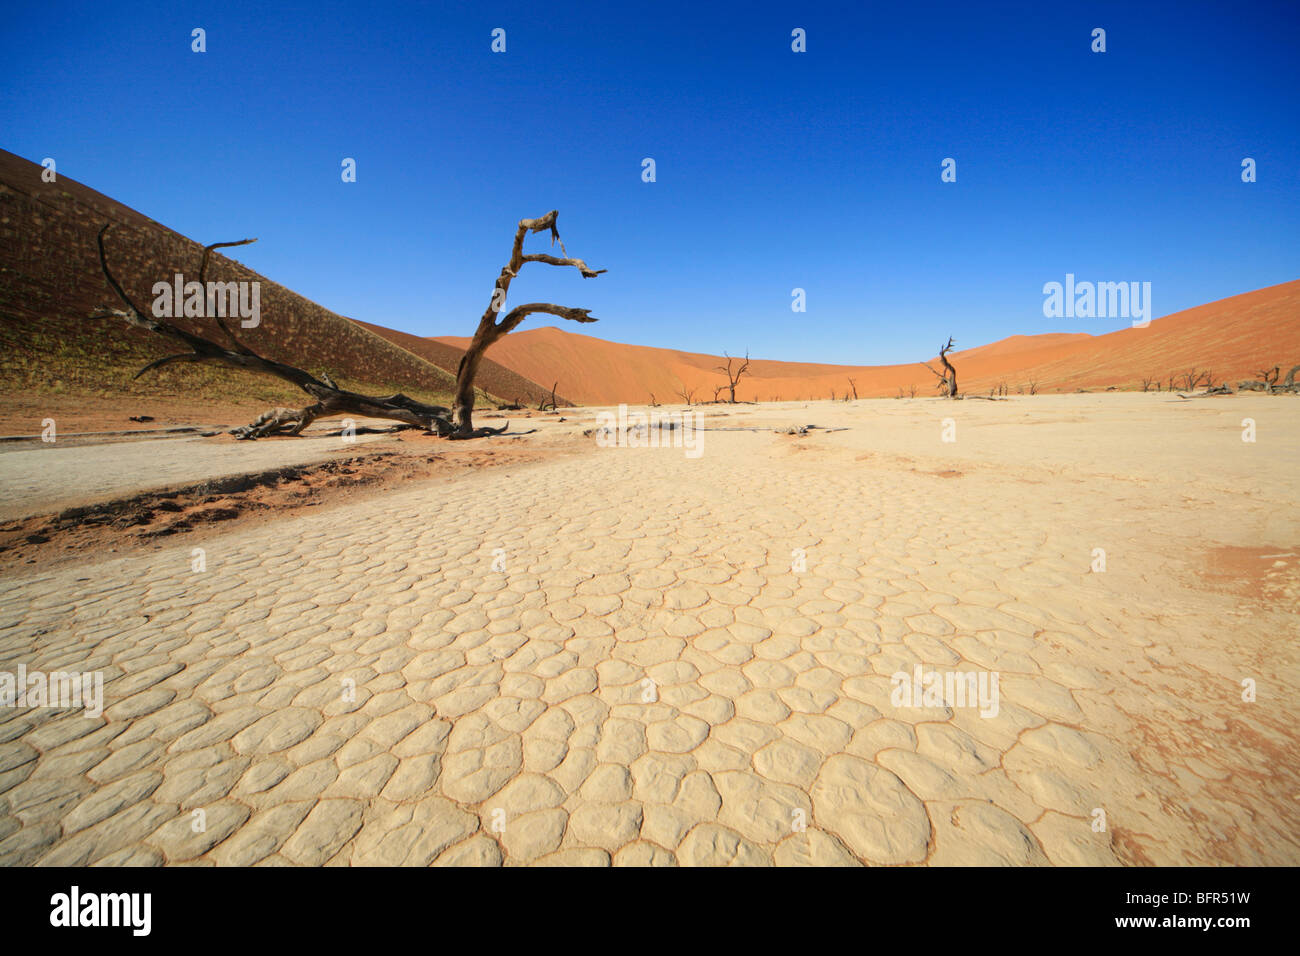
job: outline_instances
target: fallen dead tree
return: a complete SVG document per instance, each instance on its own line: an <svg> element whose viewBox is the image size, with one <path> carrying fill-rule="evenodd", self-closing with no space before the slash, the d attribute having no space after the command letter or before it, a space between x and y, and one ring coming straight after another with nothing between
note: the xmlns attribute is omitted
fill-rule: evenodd
<svg viewBox="0 0 1300 956"><path fill-rule="evenodd" d="M1257 391L1272 394L1300 394L1300 385L1295 379L1300 369L1300 364L1291 369L1284 380L1279 383L1280 365L1270 370L1261 370L1257 373L1259 380L1240 381L1235 389L1225 381L1215 385L1212 376L1206 375L1206 387L1204 391L1192 394L1179 393L1179 397L1184 399L1230 395L1243 391Z"/></svg>
<svg viewBox="0 0 1300 956"><path fill-rule="evenodd" d="M1237 387L1238 391L1260 391L1272 394L1285 393L1300 394L1300 383L1296 383L1296 376L1300 369L1300 365L1295 365L1288 373L1284 380L1279 383L1280 366L1276 366L1270 370L1261 370L1257 373L1259 380L1243 381L1238 383Z"/></svg>
<svg viewBox="0 0 1300 956"><path fill-rule="evenodd" d="M91 318L120 317L133 326L165 336L188 347L189 351L167 356L145 365L134 377L171 363L210 362L270 375L294 384L316 401L302 408L273 408L248 425L231 431L240 438L253 439L279 433L297 435L315 419L344 415L356 415L404 422L451 439L470 439L505 433L510 423L499 428L473 427L474 379L485 350L532 314L544 313L579 322L595 322L587 310L546 303L529 303L518 306L499 319L510 284L524 264L531 262L578 268L584 278L591 278L606 270L591 270L582 259L569 258L561 241L563 257L523 253L523 242L528 232L550 231L553 245L559 238L555 209L543 217L519 221L509 261L496 281L491 300L458 367L453 408L421 403L399 392L388 396L368 396L342 389L326 374L315 376L303 370L259 355L238 339L220 315L212 317L231 347L226 347L139 310L109 269L104 240L112 225L106 223L97 236L100 265L110 286L126 309L103 308ZM250 244L254 238L237 241L214 243L204 248L197 280L205 288L209 258L214 249Z"/></svg>

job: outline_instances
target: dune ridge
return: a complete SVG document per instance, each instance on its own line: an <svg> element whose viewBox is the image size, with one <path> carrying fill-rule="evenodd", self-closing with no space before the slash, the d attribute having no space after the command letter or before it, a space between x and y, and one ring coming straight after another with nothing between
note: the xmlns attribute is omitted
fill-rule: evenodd
<svg viewBox="0 0 1300 956"><path fill-rule="evenodd" d="M1300 364L1300 279L1211 302L1154 320L1145 328L1128 328L1096 336L1085 333L1018 334L992 343L950 353L963 392L983 395L1003 384L1012 395L1034 383L1039 392L1068 392L1109 388L1140 389L1143 378L1155 378L1164 385L1193 368L1213 371L1216 382L1254 378L1260 368ZM494 345L490 354L496 362L535 382L559 380L559 390L577 402L594 405L632 403L681 401L680 389L693 390L695 401L709 400L724 378L715 368L726 361L721 356L617 343L549 326L518 331ZM827 399L851 394L855 383L859 397L892 396L915 387L917 395L934 395L935 378L917 363L882 366L859 366L753 359L737 390L738 399L748 401ZM439 336L434 341L464 349L467 337ZM938 369L936 357L927 360Z"/></svg>

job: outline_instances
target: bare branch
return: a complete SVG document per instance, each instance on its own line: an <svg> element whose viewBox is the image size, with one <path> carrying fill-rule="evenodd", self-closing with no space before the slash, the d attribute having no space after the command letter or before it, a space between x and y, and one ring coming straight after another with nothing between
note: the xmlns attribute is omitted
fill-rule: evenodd
<svg viewBox="0 0 1300 956"><path fill-rule="evenodd" d="M348 413L400 421L451 436L450 409L419 403L399 393L386 398L371 397L339 389L326 375L323 381L301 369L262 357L245 348L232 351L159 318L144 315L135 306L109 268L104 239L112 224L106 224L99 232L97 240L101 267L108 282L129 310L104 310L98 316L122 318L132 325L181 342L190 347L191 352L167 356L149 363L137 373L136 378L148 371L178 362L210 362L271 375L296 385L318 402L301 410L275 409L248 426L234 431L240 438L256 438L288 429L290 434L297 434L316 418Z"/></svg>
<svg viewBox="0 0 1300 956"><path fill-rule="evenodd" d="M590 310L574 308L547 303L529 303L515 308L498 323L499 334L493 337L492 342L511 331L531 314L543 313L582 323L589 323L599 321L589 315Z"/></svg>
<svg viewBox="0 0 1300 956"><path fill-rule="evenodd" d="M608 271L604 269L592 270L582 259L570 258L559 258L544 254L529 254L522 257L522 262L541 262L557 266L573 266L579 269L584 278L592 278Z"/></svg>

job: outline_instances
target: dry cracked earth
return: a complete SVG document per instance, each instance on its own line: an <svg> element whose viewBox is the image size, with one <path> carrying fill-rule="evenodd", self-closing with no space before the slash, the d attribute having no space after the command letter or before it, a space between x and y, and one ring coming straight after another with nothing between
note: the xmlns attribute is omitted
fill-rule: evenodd
<svg viewBox="0 0 1300 956"><path fill-rule="evenodd" d="M103 672L103 715L44 708L0 708L0 865L514 865L1293 864L1300 862L1297 747L1295 452L1240 450L1235 408L1071 403L1068 396L1022 407L881 402L797 412L845 432L774 435L768 408L712 418L706 443L697 461L676 450L595 448L576 458L463 474L382 493L365 501L125 557L90 555L78 564L9 577L0 594L0 670ZM891 675L924 671L998 674L997 715L968 706L901 706L893 697ZM1296 412L1261 402L1255 414L1295 435ZM958 415L959 442L939 444L939 412ZM1216 481L1204 482L1206 458L1220 462ZM194 571L193 546L205 548L205 567Z"/></svg>

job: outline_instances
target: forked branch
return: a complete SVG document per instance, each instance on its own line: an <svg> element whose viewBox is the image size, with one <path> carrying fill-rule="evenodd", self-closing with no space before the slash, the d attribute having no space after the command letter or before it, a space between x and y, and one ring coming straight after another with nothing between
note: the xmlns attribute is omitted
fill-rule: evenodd
<svg viewBox="0 0 1300 956"><path fill-rule="evenodd" d="M145 314L138 308L110 270L104 239L112 224L104 224L97 236L99 259L106 280L126 308L103 308L91 318L123 318L128 324L163 336L188 346L190 351L164 357L149 363L136 373L135 379L154 369L178 362L208 362L270 375L295 385L316 400L314 404L298 409L275 408L248 425L231 432L241 438L251 439L281 432L297 435L315 419L346 414L389 419L420 427L451 437L450 410L442 406L425 405L399 393L385 397L367 396L341 389L325 374L319 378L301 369L263 357L239 341L219 317L217 323L236 346L234 351L173 324L164 318ZM247 244L256 240L248 239L237 242L217 243L205 247L199 274L204 282L210 254L213 249Z"/></svg>
<svg viewBox="0 0 1300 956"><path fill-rule="evenodd" d="M744 361L733 371L733 362L737 361L724 352L724 356L727 360L726 366L718 366L715 370L722 372L727 378L727 384L718 387L719 392L722 388L729 388L729 403L736 404L736 387L742 375L749 369L749 356L747 351Z"/></svg>

